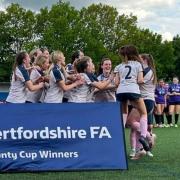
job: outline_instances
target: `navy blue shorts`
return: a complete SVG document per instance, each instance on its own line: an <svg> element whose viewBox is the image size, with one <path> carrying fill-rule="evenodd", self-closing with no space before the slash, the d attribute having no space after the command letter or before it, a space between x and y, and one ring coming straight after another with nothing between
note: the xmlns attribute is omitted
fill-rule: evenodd
<svg viewBox="0 0 180 180"><path fill-rule="evenodd" d="M169 102L169 105L180 105L180 102Z"/></svg>
<svg viewBox="0 0 180 180"><path fill-rule="evenodd" d="M156 104L165 104L165 102L156 102Z"/></svg>
<svg viewBox="0 0 180 180"><path fill-rule="evenodd" d="M117 101L121 102L130 100L128 101L134 101L139 99L140 97L141 99L141 95L136 93L120 93L116 94L116 96Z"/></svg>

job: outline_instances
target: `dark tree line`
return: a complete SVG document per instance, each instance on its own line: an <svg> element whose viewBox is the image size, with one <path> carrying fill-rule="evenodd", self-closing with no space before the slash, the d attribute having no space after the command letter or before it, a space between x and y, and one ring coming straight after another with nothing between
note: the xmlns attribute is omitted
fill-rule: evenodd
<svg viewBox="0 0 180 180"><path fill-rule="evenodd" d="M94 4L86 8L82 8L81 10L77 10L68 3L59 2L51 7L51 9L43 8L38 13L27 10L16 4L11 4L5 11L0 11L0 81L9 81L12 66L15 54L22 50L30 51L36 47L47 47L50 51L60 49L66 56L67 61L69 63L72 52L78 49L83 49L86 55L91 56L96 65L97 65L104 56L111 58L114 66L120 63L120 58L118 55L117 51L119 47L128 44L134 44L138 48L140 53L149 53L153 55L156 64L158 77L167 79L175 74L179 76L180 74L180 37L177 35L172 42L162 42L162 36L152 32L148 29L140 29L137 25L137 17L132 15L129 16L125 15L119 15L116 9L110 6L101 4L95 5Z"/></svg>

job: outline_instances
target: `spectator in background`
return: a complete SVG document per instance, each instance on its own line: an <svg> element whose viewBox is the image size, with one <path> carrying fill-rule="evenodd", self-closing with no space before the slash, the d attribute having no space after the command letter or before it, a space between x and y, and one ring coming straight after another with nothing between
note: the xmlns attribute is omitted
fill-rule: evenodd
<svg viewBox="0 0 180 180"><path fill-rule="evenodd" d="M172 84L169 85L168 93L169 99L169 112L171 123L172 121L172 116L174 112L175 114L175 125L173 126L178 127L178 121L180 110L180 86L178 77L173 77L173 81Z"/></svg>
<svg viewBox="0 0 180 180"><path fill-rule="evenodd" d="M163 80L164 79L160 79L157 86L156 85L155 94L156 107L155 116L156 123L155 127L164 127L164 119L163 115L164 109L167 105L166 99L167 93L167 87L166 89L165 84Z"/></svg>

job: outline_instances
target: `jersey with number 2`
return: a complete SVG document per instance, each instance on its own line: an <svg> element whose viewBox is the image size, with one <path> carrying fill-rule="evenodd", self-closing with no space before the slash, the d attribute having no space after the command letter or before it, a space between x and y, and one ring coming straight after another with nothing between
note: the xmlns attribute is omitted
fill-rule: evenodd
<svg viewBox="0 0 180 180"><path fill-rule="evenodd" d="M118 68L116 69L119 74L120 79L120 83L117 90L117 93L133 93L140 94L139 86L137 82L138 78L138 74L143 71L142 66L139 62L135 61L128 61L128 63L122 63L116 67Z"/></svg>

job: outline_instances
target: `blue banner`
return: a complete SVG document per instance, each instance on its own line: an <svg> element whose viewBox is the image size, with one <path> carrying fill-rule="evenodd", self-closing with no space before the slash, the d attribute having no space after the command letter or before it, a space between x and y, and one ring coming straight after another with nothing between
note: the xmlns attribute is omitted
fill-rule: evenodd
<svg viewBox="0 0 180 180"><path fill-rule="evenodd" d="M1 104L0 107L1 122L0 131L0 172L15 171L43 171L76 170L111 169L127 169L127 163L123 127L120 112L120 108L118 103L94 103L80 104L69 103L65 104Z"/></svg>
<svg viewBox="0 0 180 180"><path fill-rule="evenodd" d="M0 92L0 102L3 101L1 102L5 101L8 95L8 92Z"/></svg>

